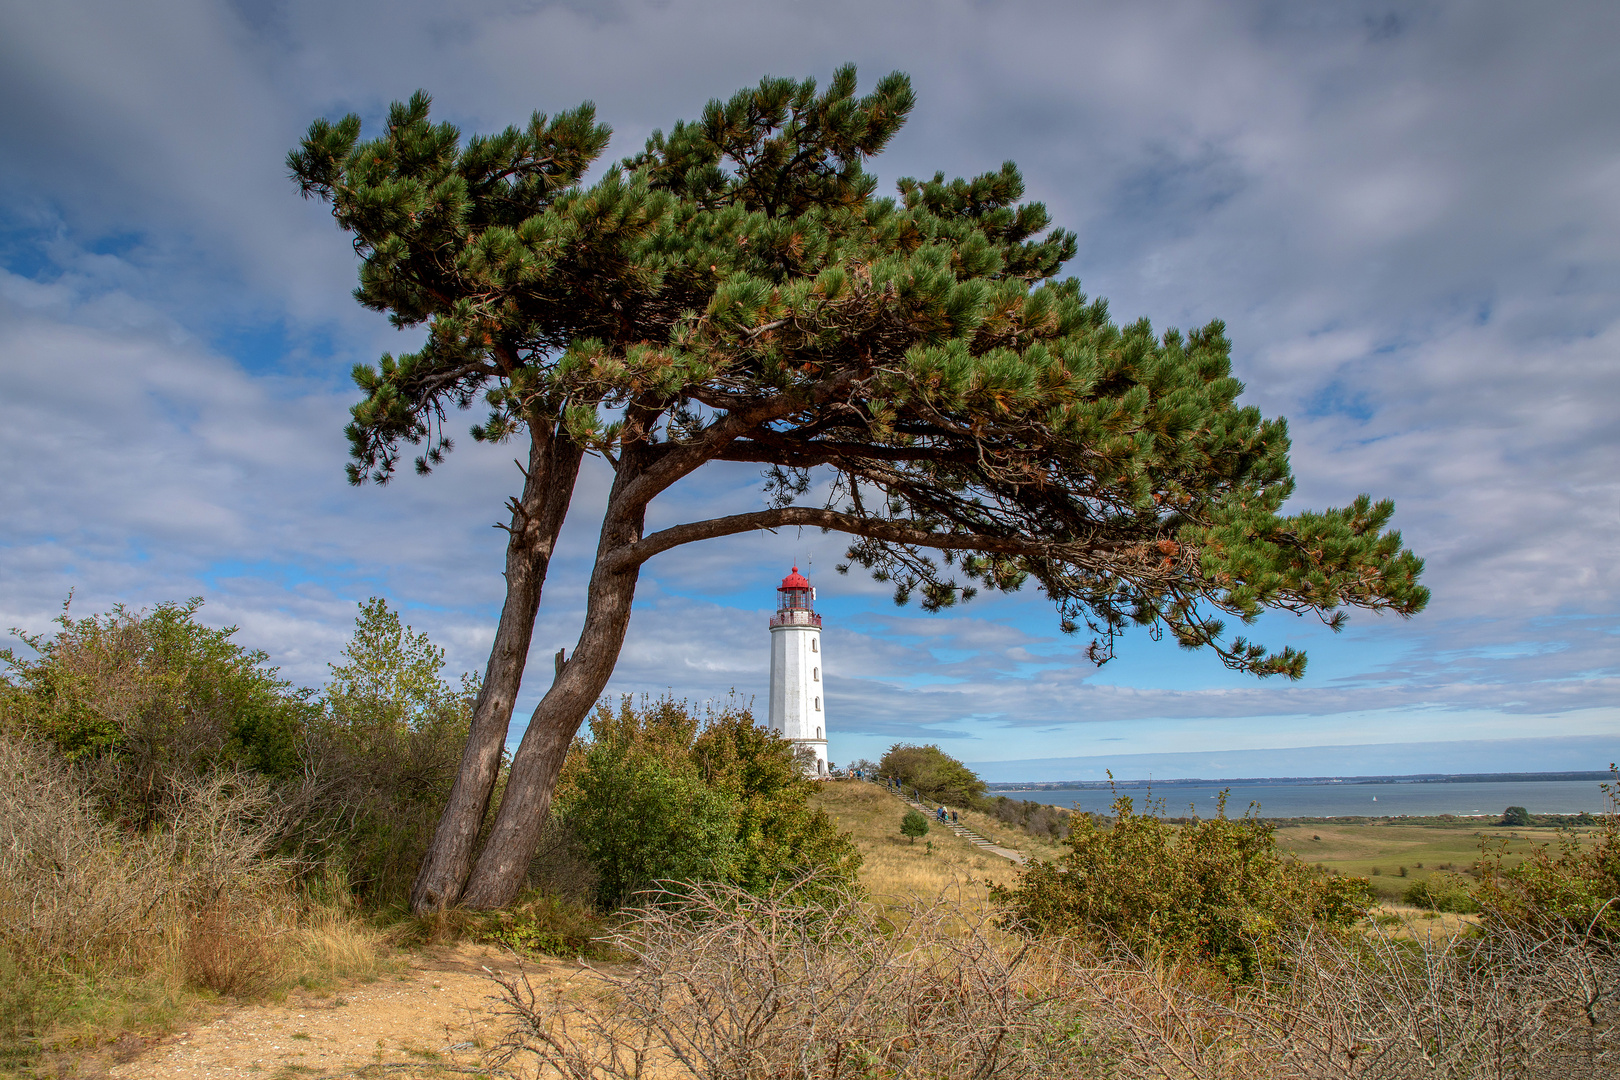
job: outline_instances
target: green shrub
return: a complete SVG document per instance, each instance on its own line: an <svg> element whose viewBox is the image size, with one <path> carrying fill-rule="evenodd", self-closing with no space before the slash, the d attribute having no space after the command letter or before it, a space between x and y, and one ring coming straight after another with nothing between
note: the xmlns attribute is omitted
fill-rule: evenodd
<svg viewBox="0 0 1620 1080"><path fill-rule="evenodd" d="M878 767L882 776L897 778L906 788L914 788L924 797L934 801L962 807L977 805L982 799L987 785L962 763L946 754L935 745L896 744L885 753Z"/></svg>
<svg viewBox="0 0 1620 1080"><path fill-rule="evenodd" d="M736 806L729 797L705 784L695 765L681 757L663 757L653 747L599 740L588 749L573 790L557 807L597 871L597 901L605 907L616 905L657 880L727 880L734 872L737 860L733 818Z"/></svg>
<svg viewBox="0 0 1620 1080"><path fill-rule="evenodd" d="M1506 842L1483 852L1477 868L1482 880L1473 892L1484 914L1487 928L1521 930L1540 935L1569 934L1579 937L1591 936L1612 946L1620 946L1620 770L1611 764L1613 782L1602 785L1609 808L1597 816L1593 834L1585 837L1571 829L1561 830L1556 846L1539 845L1531 849L1517 866L1505 866Z"/></svg>
<svg viewBox="0 0 1620 1080"><path fill-rule="evenodd" d="M1346 928L1369 912L1375 898L1366 879L1324 876L1277 848L1272 827L1251 814L1239 819L1226 818L1224 792L1215 817L1176 826L1154 813L1138 815L1129 796L1115 800L1113 826L1102 829L1091 815L1075 815L1067 843L1071 851L1058 861L1027 864L1015 886L992 889L992 900L1003 907L1006 924L1034 933L1084 933L1117 941L1140 952L1206 960L1232 979L1251 979L1262 959L1276 954L1286 933L1310 927Z"/></svg>
<svg viewBox="0 0 1620 1080"><path fill-rule="evenodd" d="M307 783L302 790L304 853L313 860L339 863L356 893L375 908L401 901L407 894L445 804L459 766L478 689L478 681L464 674L458 688L442 679L443 651L409 626L379 597L360 603L354 633L319 700L321 710L310 719L301 754Z"/></svg>
<svg viewBox="0 0 1620 1080"><path fill-rule="evenodd" d="M817 787L795 756L793 744L756 723L750 709L733 704L707 714L689 752L707 784L731 797L735 810L736 863L731 881L759 896L785 882L812 878L823 886L856 882L861 858L850 837L840 831L826 812L808 804Z"/></svg>
<svg viewBox="0 0 1620 1080"><path fill-rule="evenodd" d="M464 677L458 689L440 679L444 653L400 621L381 599L361 603L354 634L322 695L290 686L261 653L234 643L235 628L215 629L199 623L200 598L136 614L120 606L108 614L73 620L65 610L55 635L21 635L34 657L0 649L0 733L44 742L78 768L100 813L112 823L139 832L173 828L171 809L184 803L184 792L220 773L250 774L269 786L282 832L271 840L283 854L295 854L306 869L337 865L359 895L378 907L405 895L458 768L478 684Z"/></svg>
<svg viewBox="0 0 1620 1080"><path fill-rule="evenodd" d="M1501 820L1500 824L1504 826L1515 826L1520 827L1529 826L1533 823L1532 818L1527 808L1520 806L1508 806L1505 811Z"/></svg>
<svg viewBox="0 0 1620 1080"><path fill-rule="evenodd" d="M557 813L596 870L598 903L611 907L656 880L728 882L763 895L784 882L811 877L829 887L854 882L861 860L850 838L838 831L826 813L807 804L815 789L794 757L794 744L756 725L749 709L734 704L699 717L683 702L668 698L636 704L626 696L616 711L603 702L592 716L589 740L575 744L565 765L556 800Z"/></svg>
<svg viewBox="0 0 1620 1080"><path fill-rule="evenodd" d="M1415 882L1407 887L1401 896L1405 903L1440 912L1469 914L1479 912L1479 906L1472 893L1472 883L1465 877L1443 871L1437 871L1427 879Z"/></svg>
<svg viewBox="0 0 1620 1080"><path fill-rule="evenodd" d="M601 939L605 929L600 918L584 905L548 893L539 893L520 898L510 909L489 915L490 925L478 936L516 950L563 958L609 959L612 954Z"/></svg>
<svg viewBox="0 0 1620 1080"><path fill-rule="evenodd" d="M1028 800L1017 800L1004 796L996 796L990 803L994 815L1002 822L1019 827L1032 835L1045 840L1061 839L1068 832L1070 812L1057 807Z"/></svg>
<svg viewBox="0 0 1620 1080"><path fill-rule="evenodd" d="M910 842L914 844L915 839L926 835L930 829L930 825L926 817L918 811L914 809L908 811L903 817L899 827L901 834L909 838Z"/></svg>
<svg viewBox="0 0 1620 1080"><path fill-rule="evenodd" d="M299 774L298 748L304 728L317 710L308 693L281 680L265 654L234 643L235 627L213 629L196 621L203 600L195 597L184 604L165 603L138 615L119 605L109 614L73 619L65 605L54 636L18 634L36 656L25 658L8 649L0 650L0 663L8 669L0 680L0 724L8 734L47 741L67 760L78 763L95 782L97 795L111 816L142 829L158 823L176 788L222 769L247 768L275 780Z"/></svg>

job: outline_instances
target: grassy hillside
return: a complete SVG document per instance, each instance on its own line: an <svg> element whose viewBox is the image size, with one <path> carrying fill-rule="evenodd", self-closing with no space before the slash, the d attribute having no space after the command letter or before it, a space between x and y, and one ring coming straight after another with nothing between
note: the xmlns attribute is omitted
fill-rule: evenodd
<svg viewBox="0 0 1620 1080"><path fill-rule="evenodd" d="M814 801L832 817L839 829L851 834L864 859L860 880L874 894L897 897L935 897L948 888L969 885L969 895L982 891L982 882L1011 883L1016 873L1013 862L985 852L935 823L926 838L913 843L899 833L900 822L909 807L876 785L850 780L823 783ZM991 839L1002 842L1001 835L984 832ZM1009 846L1018 846L1008 830Z"/></svg>
<svg viewBox="0 0 1620 1080"><path fill-rule="evenodd" d="M1515 865L1532 846L1555 843L1559 832L1553 827L1506 827L1474 820L1391 819L1342 823L1279 821L1276 833L1277 845L1308 863L1347 875L1368 877L1384 901L1393 905L1413 882L1426 879L1437 870L1464 872L1480 857L1482 840L1494 850L1501 844L1507 844L1506 865ZM816 799L842 830L851 834L865 859L861 880L872 892L898 896L933 896L955 881L1010 883L1017 869L1011 862L983 851L936 825L926 839L934 842L931 856L923 840L911 845L898 831L906 805L876 785L847 781L824 783ZM981 813L961 810L963 822L991 840L1037 859L1057 859L1067 848Z"/></svg>

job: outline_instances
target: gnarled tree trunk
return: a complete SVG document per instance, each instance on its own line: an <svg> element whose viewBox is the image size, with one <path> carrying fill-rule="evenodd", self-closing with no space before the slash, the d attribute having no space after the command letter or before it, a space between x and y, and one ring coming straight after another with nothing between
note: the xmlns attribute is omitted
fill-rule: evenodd
<svg viewBox="0 0 1620 1080"><path fill-rule="evenodd" d="M537 706L514 758L494 825L461 899L464 907L485 910L507 906L516 898L536 849L564 759L581 722L610 679L628 628L640 565L639 561L617 571L606 568L606 553L635 543L642 535L645 503L626 507L621 496L636 471L623 460L610 497L588 596L586 622L576 647L553 686Z"/></svg>
<svg viewBox="0 0 1620 1080"><path fill-rule="evenodd" d="M521 498L513 501L505 572L507 592L484 680L475 706L466 748L447 804L411 891L411 909L419 914L457 904L473 864L474 848L498 775L502 749L524 671L546 572L571 499L583 452L552 422L531 421L529 462Z"/></svg>

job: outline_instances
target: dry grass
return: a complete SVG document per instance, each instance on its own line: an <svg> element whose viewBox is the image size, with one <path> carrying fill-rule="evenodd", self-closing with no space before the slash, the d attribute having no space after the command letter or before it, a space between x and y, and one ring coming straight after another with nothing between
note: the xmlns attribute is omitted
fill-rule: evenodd
<svg viewBox="0 0 1620 1080"><path fill-rule="evenodd" d="M615 944L635 961L630 968L595 973L595 982L540 991L520 977L501 984L509 1033L489 1063L500 1070L526 1063L536 1075L588 1080L676 1077L729 1080L951 1077L1063 1077L1075 1080L1595 1080L1620 1074L1620 958L1605 942L1575 933L1481 929L1468 917L1386 907L1365 931L1320 933L1281 943L1277 961L1248 984L1234 984L1210 968L1093 942L1013 937L998 928L981 891L961 886L994 874L1006 881L1016 867L935 829L932 857L897 833L905 805L874 785L826 784L817 800L854 839L867 861L861 879L877 900L760 898L713 886L686 890L629 914Z"/></svg>
<svg viewBox="0 0 1620 1080"><path fill-rule="evenodd" d="M862 856L861 883L872 895L910 900L932 899L948 892L959 892L967 885L969 895L980 893L984 882L1011 884L1017 875L1015 863L987 852L934 823L928 835L914 844L899 833L900 821L909 807L877 785L855 781L836 781L822 784L814 802L831 816L839 829L850 834Z"/></svg>
<svg viewBox="0 0 1620 1080"><path fill-rule="evenodd" d="M1238 1077L1488 1080L1596 1080L1613 1076L1620 1063L1620 1025L1614 996L1620 991L1620 963L1610 950L1579 935L1533 937L1509 933L1486 936L1412 935L1403 940L1376 933L1368 937L1331 936L1292 942L1285 960L1256 986L1238 992L1184 970L1168 970L1129 955L1072 969L1073 984L1120 1057L1115 1076L1172 1080L1226 1080Z"/></svg>
<svg viewBox="0 0 1620 1080"><path fill-rule="evenodd" d="M525 1062L540 1075L582 1080L629 1080L652 1076L748 1080L752 1078L925 1077L932 1079L1071 1076L1088 1051L1078 1041L1051 1038L1053 995L1035 990L1033 953L994 929L985 917L944 902L908 905L899 912L848 897L802 901L792 894L762 899L728 887L704 886L668 893L630 915L615 944L637 960L629 975L601 974L602 993L587 996L552 987L537 992L524 976L499 979L509 1032L490 1062L500 1071Z"/></svg>
<svg viewBox="0 0 1620 1080"><path fill-rule="evenodd" d="M1055 837L1038 837L1023 829L1002 821L993 815L973 810L957 810L963 823L1000 845L1019 850L1032 859L1052 861L1067 853L1068 849Z"/></svg>
<svg viewBox="0 0 1620 1080"><path fill-rule="evenodd" d="M310 985L374 972L385 963L381 938L337 902L315 903L292 885L292 865L269 854L280 833L276 803L261 780L229 772L174 788L164 825L144 831L129 831L105 820L75 773L40 745L0 738L0 1031L8 1043L0 1068L19 1066L51 1047L94 1045L129 1029L164 1030L211 996L262 997L296 984Z"/></svg>
<svg viewBox="0 0 1620 1080"><path fill-rule="evenodd" d="M698 1080L908 1080L921 1077L1062 1077L1077 1080L1608 1080L1620 1065L1620 960L1602 944L1576 935L1318 935L1286 943L1282 961L1253 984L1235 986L1208 969L1064 940L1025 941L1000 932L984 913L944 901L884 907L847 897L829 904L753 897L722 887L672 893L630 915L617 944L635 958L633 969L596 973L596 985L537 988L521 976L500 983L508 1032L489 1063L498 1071L525 1064L537 1075L595 1080L689 1077Z"/></svg>

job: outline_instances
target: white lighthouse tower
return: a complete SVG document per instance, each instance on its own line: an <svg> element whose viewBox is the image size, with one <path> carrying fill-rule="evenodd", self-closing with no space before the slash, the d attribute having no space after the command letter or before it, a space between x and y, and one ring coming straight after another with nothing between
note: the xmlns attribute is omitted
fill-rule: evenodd
<svg viewBox="0 0 1620 1080"><path fill-rule="evenodd" d="M771 645L769 729L815 754L815 775L827 776L828 762L821 649L821 617L814 611L815 591L796 566L780 585L777 611L770 621Z"/></svg>

